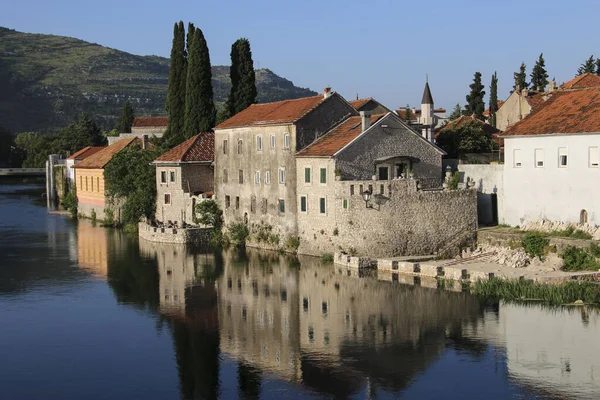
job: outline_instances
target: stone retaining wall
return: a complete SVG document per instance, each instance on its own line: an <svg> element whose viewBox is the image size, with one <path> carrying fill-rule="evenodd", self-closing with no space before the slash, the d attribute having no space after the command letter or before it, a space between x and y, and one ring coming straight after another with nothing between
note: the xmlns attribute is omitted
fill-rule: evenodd
<svg viewBox="0 0 600 400"><path fill-rule="evenodd" d="M138 230L139 238L152 242L167 243L186 243L198 245L208 245L212 235L212 228L189 228L185 229L181 228L164 228L154 227L142 222L138 223Z"/></svg>

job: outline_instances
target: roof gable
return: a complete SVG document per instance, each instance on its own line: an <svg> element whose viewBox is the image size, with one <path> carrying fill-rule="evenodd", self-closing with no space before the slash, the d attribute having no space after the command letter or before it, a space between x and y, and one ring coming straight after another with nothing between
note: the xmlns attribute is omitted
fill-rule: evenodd
<svg viewBox="0 0 600 400"><path fill-rule="evenodd" d="M83 160L100 151L106 147L102 146L87 146L82 149L76 152L67 158L68 159L78 160Z"/></svg>
<svg viewBox="0 0 600 400"><path fill-rule="evenodd" d="M600 76L592 73L585 73L574 78L561 85L560 89L578 89L596 87L600 86Z"/></svg>
<svg viewBox="0 0 600 400"><path fill-rule="evenodd" d="M103 169L112 158L114 155L135 142L141 144L141 139L133 136L132 138L122 139L109 146L105 147L101 150L82 161L74 165L73 168L86 169Z"/></svg>
<svg viewBox="0 0 600 400"><path fill-rule="evenodd" d="M374 99L370 97L368 98L358 99L350 101L348 101L348 103L358 110L369 102L374 100Z"/></svg>
<svg viewBox="0 0 600 400"><path fill-rule="evenodd" d="M212 162L214 159L214 132L207 132L196 135L163 154L158 157L154 162L157 163L175 163L184 162L188 163L193 162Z"/></svg>

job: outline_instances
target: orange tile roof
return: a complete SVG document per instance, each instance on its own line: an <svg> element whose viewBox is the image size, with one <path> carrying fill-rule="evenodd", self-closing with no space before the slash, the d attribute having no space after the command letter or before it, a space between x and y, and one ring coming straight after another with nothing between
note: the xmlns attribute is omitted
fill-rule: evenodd
<svg viewBox="0 0 600 400"><path fill-rule="evenodd" d="M532 135L552 134L595 133L600 132L600 87L569 91L558 91L539 108L520 121L510 127L504 132L503 136Z"/></svg>
<svg viewBox="0 0 600 400"><path fill-rule="evenodd" d="M600 86L600 76L590 73L586 73L581 75L580 75L561 85L560 89L578 89L596 87Z"/></svg>
<svg viewBox="0 0 600 400"><path fill-rule="evenodd" d="M374 99L370 97L368 98L358 99L350 101L349 102L355 109L359 110L359 109L370 101Z"/></svg>
<svg viewBox="0 0 600 400"><path fill-rule="evenodd" d="M214 132L208 132L206 133L201 133L185 141L157 158L154 162L204 162L210 162L214 160Z"/></svg>
<svg viewBox="0 0 600 400"><path fill-rule="evenodd" d="M67 159L79 160L83 160L88 157L98 152L105 148L105 146L87 146L71 155Z"/></svg>
<svg viewBox="0 0 600 400"><path fill-rule="evenodd" d="M324 95L315 96L269 103L254 104L218 125L214 129L224 129L238 127L268 125L285 124L294 123L316 107L324 101Z"/></svg>
<svg viewBox="0 0 600 400"><path fill-rule="evenodd" d="M166 127L168 124L168 117L164 116L159 117L135 117L133 122L132 127Z"/></svg>
<svg viewBox="0 0 600 400"><path fill-rule="evenodd" d="M130 138L122 139L106 147L89 157L79 163L75 164L72 168L87 169L103 169L107 163L111 160L113 156L134 142L141 144L142 140L136 137L132 137Z"/></svg>
<svg viewBox="0 0 600 400"><path fill-rule="evenodd" d="M504 101L502 100L498 100L497 103L497 109L499 109L504 103ZM483 113L483 116L487 116L486 117L490 115L490 111L488 107Z"/></svg>
<svg viewBox="0 0 600 400"><path fill-rule="evenodd" d="M532 109L534 110L538 108L543 105L545 101L542 93L532 92L530 92L525 98L525 99Z"/></svg>
<svg viewBox="0 0 600 400"><path fill-rule="evenodd" d="M403 121L407 122L406 119L406 107L402 107L398 109L397 108L396 113ZM411 121L419 118L420 110L414 110L409 109L409 113Z"/></svg>
<svg viewBox="0 0 600 400"><path fill-rule="evenodd" d="M362 122L360 116L352 116L331 130L326 134L296 154L299 157L309 157L332 156L362 133ZM371 124L373 124L386 114L376 114L371 116Z"/></svg>
<svg viewBox="0 0 600 400"><path fill-rule="evenodd" d="M471 121L476 121L482 125L482 131L487 134L495 134L501 131L485 122L480 120L473 116L464 116L464 115L452 121L440 128L440 132L441 131L451 130L455 128L460 127L464 124Z"/></svg>

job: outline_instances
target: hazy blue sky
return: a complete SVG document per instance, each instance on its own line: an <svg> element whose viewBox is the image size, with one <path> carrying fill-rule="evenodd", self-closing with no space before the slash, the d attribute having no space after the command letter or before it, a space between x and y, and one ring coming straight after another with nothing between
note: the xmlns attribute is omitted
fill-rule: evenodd
<svg viewBox="0 0 600 400"><path fill-rule="evenodd" d="M174 21L193 22L202 29L208 42L213 65L229 64L230 44L239 37L250 38L256 67L267 68L297 84L320 92L324 86L330 86L348 99L372 96L389 107L420 104L425 77L427 72L436 106L451 107L458 102L463 104L475 71L482 72L488 96L491 73L498 71L500 99L507 97L513 83L513 75L522 61L526 62L529 74L536 59L543 51L550 77L561 83L572 78L581 62L592 54L600 57L600 40L598 34L599 0L562 1L522 0L479 1L465 0L444 1L352 0L206 1L52 0L0 0L0 25L21 31L72 36L136 54L169 56Z"/></svg>

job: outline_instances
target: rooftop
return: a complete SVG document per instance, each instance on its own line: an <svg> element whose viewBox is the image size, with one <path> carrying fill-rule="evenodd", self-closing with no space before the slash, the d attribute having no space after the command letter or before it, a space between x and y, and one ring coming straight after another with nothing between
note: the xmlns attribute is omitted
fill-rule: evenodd
<svg viewBox="0 0 600 400"><path fill-rule="evenodd" d="M164 116L156 117L149 117L135 117L133 122L132 127L166 127L168 124L168 117Z"/></svg>
<svg viewBox="0 0 600 400"><path fill-rule="evenodd" d="M79 160L83 160L100 151L106 147L104 146L87 146L71 155L67 159Z"/></svg>
<svg viewBox="0 0 600 400"><path fill-rule="evenodd" d="M568 90L571 89L578 89L596 87L600 87L600 76L592 73L586 73L576 77L565 83L560 86L560 89Z"/></svg>
<svg viewBox="0 0 600 400"><path fill-rule="evenodd" d="M484 133L492 135L500 132L498 129L485 122L480 120L473 116L464 116L464 115L452 121L440 128L440 131L450 130L461 127L463 125L470 122L475 121L482 124L482 129Z"/></svg>
<svg viewBox="0 0 600 400"><path fill-rule="evenodd" d="M214 159L214 132L208 132L206 133L201 133L183 142L177 146L158 157L154 162L159 163L197 162L212 162Z"/></svg>
<svg viewBox="0 0 600 400"><path fill-rule="evenodd" d="M358 99L350 101L349 102L354 108L358 110L362 107L369 102L373 100L374 99L370 97L368 98Z"/></svg>
<svg viewBox="0 0 600 400"><path fill-rule="evenodd" d="M74 165L73 168L82 169L103 169L112 158L114 155L135 142L141 144L142 140L136 137L130 137L132 138L122 139L109 146L105 147L101 150L82 161Z"/></svg>
<svg viewBox="0 0 600 400"><path fill-rule="evenodd" d="M295 122L314 109L325 100L323 95L308 97L298 99L258 104L253 104L244 110L216 126L215 129L222 129L251 126L290 124Z"/></svg>

